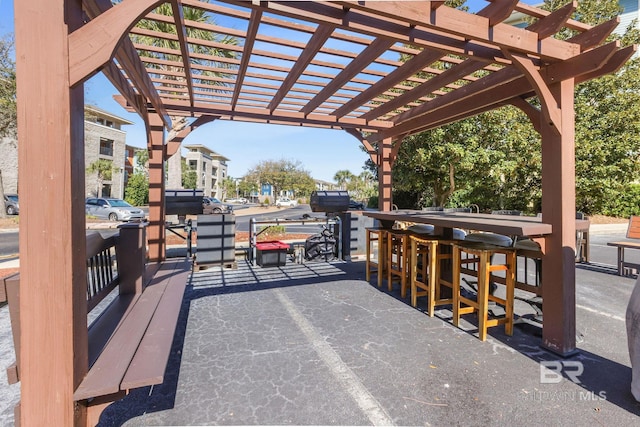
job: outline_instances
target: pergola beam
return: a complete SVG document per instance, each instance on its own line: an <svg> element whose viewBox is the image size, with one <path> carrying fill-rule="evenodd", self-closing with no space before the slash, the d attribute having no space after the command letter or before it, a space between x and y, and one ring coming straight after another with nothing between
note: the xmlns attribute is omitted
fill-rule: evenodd
<svg viewBox="0 0 640 427"><path fill-rule="evenodd" d="M322 47L326 41L331 35L334 29L333 26L319 25L316 32L314 33L309 42L287 75L279 89L269 104L268 109L273 112L296 82L303 73L313 58Z"/></svg>
<svg viewBox="0 0 640 427"><path fill-rule="evenodd" d="M331 116L315 114L308 115L295 111L280 111L272 113L266 108L255 108L239 107L232 109L229 105L223 104L211 105L207 103L196 103L192 109L187 101L175 100L171 102L167 100L165 105L168 112L173 116L187 116L192 115L196 117L203 115L210 115L242 121L246 119L256 120L266 123L277 121L283 123L334 128L352 128L367 131L377 131L390 128L394 125L390 122L380 121L367 121L356 118L346 118L338 119ZM132 111L132 108L122 96L114 96L115 100L127 110ZM149 105L150 111L152 111L151 105Z"/></svg>
<svg viewBox="0 0 640 427"><path fill-rule="evenodd" d="M188 90L190 101L193 106L194 101L193 86L192 74L190 63L191 63L190 54L187 42L188 37L185 25L185 21L182 7L179 0L171 0L171 6L175 22L176 31L178 38L183 66L184 72L184 76Z"/></svg>
<svg viewBox="0 0 640 427"><path fill-rule="evenodd" d="M112 60L103 68L103 72L108 79L139 115L143 114L142 106L138 103L138 96L133 88L117 66Z"/></svg>
<svg viewBox="0 0 640 427"><path fill-rule="evenodd" d="M361 117L370 120L380 116L410 102L414 101L434 91L435 89L443 87L448 84L483 68L484 64L468 58L465 62L457 66L453 67L439 75L432 78L426 82L410 91L407 92L395 99L384 104L377 108L372 110ZM421 107L415 107L415 108L394 118L394 123L399 123L413 115L413 111L420 110L421 112ZM424 106L429 105L431 101L421 104Z"/></svg>
<svg viewBox="0 0 640 427"><path fill-rule="evenodd" d="M337 109L331 114L335 116L341 117L361 106L379 94L389 89L420 71L426 66L438 60L443 56L442 52L427 49L415 56L368 88L354 98Z"/></svg>
<svg viewBox="0 0 640 427"><path fill-rule="evenodd" d="M305 20L317 23L332 24L343 29L365 34L374 37L384 37L394 39L398 42L411 44L423 48L430 48L457 55L473 56L480 60L493 63L504 59L501 51L491 45L468 41L464 37L456 36L439 31L429 31L425 28L402 24L375 17L373 14L367 15L336 7L336 5L326 2L268 2L268 6L254 4L250 5L240 0L220 0L237 5L255 8L265 11L276 13L295 19ZM565 49L565 54L560 55L564 58L569 55Z"/></svg>
<svg viewBox="0 0 640 427"><path fill-rule="evenodd" d="M526 29L538 34L539 39L544 39L558 32L567 22L578 6L576 1L573 1L558 9L528 26Z"/></svg>
<svg viewBox="0 0 640 427"><path fill-rule="evenodd" d="M318 93L301 111L306 114L309 114L332 95L341 87L362 71L363 68L369 64L394 44L394 41L386 39L374 39L370 45L361 52L355 60L351 62Z"/></svg>
<svg viewBox="0 0 640 427"><path fill-rule="evenodd" d="M156 91L129 38L120 38L126 28L130 28L132 24L130 16L138 16L147 13L163 1L157 0L146 0L135 2L123 2L113 6L109 0L83 0L84 9L92 20L72 33L69 37L70 72L73 73L74 63L80 61L81 66L72 77L75 81L79 81L90 76L89 74L83 77L82 74L87 72L87 68L101 67L105 65L107 60L97 65L104 58L105 52L109 52L109 61L119 41L115 56L119 63L127 70L127 74L133 82L136 89L148 99L161 116L164 124L169 130L172 126L171 120L166 112ZM72 59L74 49L79 51L77 60ZM93 45L95 49L86 49L89 40ZM84 51L92 52L90 58L86 57Z"/></svg>
<svg viewBox="0 0 640 427"><path fill-rule="evenodd" d="M396 1L377 2L373 1L345 1L338 4L380 16L395 19L399 17L403 20L419 29L432 30L440 32L445 32L449 35L491 44L501 48L508 47L523 53L541 56L557 60L563 60L578 53L578 48L574 44L564 41L548 38L540 40L536 33L525 30L506 24L497 23L491 26L489 19L482 16L467 13L453 8L443 7L431 11L429 2L411 1L406 2ZM516 46L512 41L516 39L519 41Z"/></svg>
<svg viewBox="0 0 640 427"><path fill-rule="evenodd" d="M599 45L604 42L607 38L615 29L619 24L621 18L617 17L591 28L570 38L569 41L580 45L582 51L592 48Z"/></svg>
<svg viewBox="0 0 640 427"><path fill-rule="evenodd" d="M122 2L114 7L109 0L84 0L83 3L88 15L92 20L72 32L69 36L69 68L72 84L77 84L87 79L96 73L112 58L117 47L128 30L132 25L130 17L143 15L158 5L162 0L143 0L136 2ZM87 48L87 40L91 41L92 50Z"/></svg>
<svg viewBox="0 0 640 427"><path fill-rule="evenodd" d="M246 35L239 69L234 88L234 90L231 101L231 107L235 109L246 75L247 67L248 67L258 31L262 15L262 12L254 10L251 13Z"/></svg>
<svg viewBox="0 0 640 427"><path fill-rule="evenodd" d="M495 0L480 11L475 14L489 19L489 26L491 27L501 22L510 17L520 0Z"/></svg>

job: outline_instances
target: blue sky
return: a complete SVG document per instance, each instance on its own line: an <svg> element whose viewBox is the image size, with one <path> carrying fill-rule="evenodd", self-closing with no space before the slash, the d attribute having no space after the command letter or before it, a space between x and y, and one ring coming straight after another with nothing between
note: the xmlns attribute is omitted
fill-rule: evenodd
<svg viewBox="0 0 640 427"><path fill-rule="evenodd" d="M353 137L343 131L278 125L268 125L222 121L216 121L199 128L186 138L184 144L202 144L228 158L229 176L240 177L263 160L271 160L286 159L300 162L305 170L309 171L314 178L333 182L333 177L337 171L346 169L357 175L361 173L368 155L360 149L360 143ZM140 147L146 146L143 121L135 114L127 113L112 97L117 92L106 78L100 73L85 83L85 103L92 104L135 123L126 127L128 144ZM13 0L0 0L0 35L13 32ZM487 3L479 0L472 0L467 2L472 11ZM524 0L525 3L534 4L540 1Z"/></svg>

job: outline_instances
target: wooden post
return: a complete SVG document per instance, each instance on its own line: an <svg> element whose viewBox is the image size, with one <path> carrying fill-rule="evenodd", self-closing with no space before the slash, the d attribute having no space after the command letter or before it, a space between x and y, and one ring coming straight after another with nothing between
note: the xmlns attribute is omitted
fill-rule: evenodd
<svg viewBox="0 0 640 427"><path fill-rule="evenodd" d="M119 226L119 234L116 244L116 253L120 283L119 286L121 294L138 294L142 293L144 286L147 282L145 277L146 255L146 225L141 223L128 223Z"/></svg>
<svg viewBox="0 0 640 427"><path fill-rule="evenodd" d="M163 261L166 257L165 203L165 170L166 146L164 143L164 130L163 123L160 117L156 115L149 115L151 135L149 158L149 219L148 234L149 260L153 262L158 262Z"/></svg>
<svg viewBox="0 0 640 427"><path fill-rule="evenodd" d="M59 425L64 426L84 424L86 408L74 405L73 392L87 371L87 355L84 186L85 182L84 147L84 100L82 83L70 88L68 48L68 34L82 24L82 0L31 0L14 2L15 14L19 152L20 235L20 295L21 351L20 355L21 389L21 426Z"/></svg>
<svg viewBox="0 0 640 427"><path fill-rule="evenodd" d="M574 81L572 79L548 86L560 109L561 123L550 124L544 119L541 124L542 146L542 221L552 224L552 234L546 238L543 259L544 272L542 276L542 285L544 304L543 347L563 356L568 356L575 352L576 338L575 281L575 174Z"/></svg>
<svg viewBox="0 0 640 427"><path fill-rule="evenodd" d="M392 162L391 158L392 146L392 138L387 138L380 142L378 148L378 160L377 164L378 168L378 179L379 201L378 205L379 209L388 211L392 210L393 203L392 196Z"/></svg>

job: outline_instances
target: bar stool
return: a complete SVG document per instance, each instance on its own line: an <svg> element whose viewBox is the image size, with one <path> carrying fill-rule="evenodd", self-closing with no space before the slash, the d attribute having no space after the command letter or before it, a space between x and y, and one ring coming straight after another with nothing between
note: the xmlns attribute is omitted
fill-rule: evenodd
<svg viewBox="0 0 640 427"><path fill-rule="evenodd" d="M451 288L451 283L440 278L441 263L442 259L451 259L451 254L442 253L441 249L442 245L453 244L452 240L442 240L435 236L431 237L424 235L411 234L410 236L411 246L411 306L417 307L417 298L425 296L428 297L427 310L429 316L433 317L436 306L450 304L454 301L452 298L442 298L441 286L445 286Z"/></svg>
<svg viewBox="0 0 640 427"><path fill-rule="evenodd" d="M453 326L459 326L460 315L478 312L478 326L479 340L486 341L487 328L501 324L505 324L505 333L511 336L513 332L513 314L516 260L516 252L514 248L501 246L483 242L464 241L453 244ZM478 265L477 271L478 283L476 300L462 296L460 283L461 275L461 264L475 261ZM496 271L505 271L506 297L502 298L490 294L490 274ZM503 306L505 310L505 316L501 318L495 318L489 319L488 306L490 300ZM502 253L505 257L505 264L492 264L492 256ZM465 259L461 258L463 253L476 257Z"/></svg>
<svg viewBox="0 0 640 427"><path fill-rule="evenodd" d="M406 298L407 282L409 277L410 267L410 250L409 237L411 232L407 230L393 229L387 231L386 239L387 247L387 254L385 264L387 275L388 291L392 291L394 279L399 280L401 287L401 298Z"/></svg>
<svg viewBox="0 0 640 427"><path fill-rule="evenodd" d="M385 265L386 251L387 253L386 240L387 230L379 227L368 227L365 229L366 235L366 280L370 281L372 273L377 274L377 283L378 287L382 286L383 277L386 272ZM372 244L377 243L377 258L373 258Z"/></svg>

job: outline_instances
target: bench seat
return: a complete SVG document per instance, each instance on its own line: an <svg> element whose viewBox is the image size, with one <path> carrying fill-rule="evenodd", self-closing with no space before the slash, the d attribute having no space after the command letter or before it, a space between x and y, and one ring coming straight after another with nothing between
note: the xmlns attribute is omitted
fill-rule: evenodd
<svg viewBox="0 0 640 427"><path fill-rule="evenodd" d="M78 401L127 391L132 388L162 384L185 288L190 270L190 264L188 260L165 261L142 294L129 294L119 295L89 328L89 353L90 369L74 394L74 400ZM114 327L114 319L119 321Z"/></svg>
<svg viewBox="0 0 640 427"><path fill-rule="evenodd" d="M610 246L617 247L617 274L621 276L625 275L625 272L630 269L640 270L640 263L636 263L625 260L625 249L640 249L640 242L618 241L620 242L608 242L607 245Z"/></svg>

